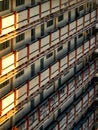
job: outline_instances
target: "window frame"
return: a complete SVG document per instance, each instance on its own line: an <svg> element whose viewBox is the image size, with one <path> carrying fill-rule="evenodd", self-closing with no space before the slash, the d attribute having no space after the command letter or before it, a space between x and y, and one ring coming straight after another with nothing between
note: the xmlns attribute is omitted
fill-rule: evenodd
<svg viewBox="0 0 98 130"><path fill-rule="evenodd" d="M4 82L0 84L0 88L2 88L8 85L9 84L9 80L8 80L4 81Z"/></svg>
<svg viewBox="0 0 98 130"><path fill-rule="evenodd" d="M46 57L48 59L53 56L53 52L51 52L47 54Z"/></svg>
<svg viewBox="0 0 98 130"><path fill-rule="evenodd" d="M16 6L21 6L21 5L25 4L25 0L16 0Z"/></svg>
<svg viewBox="0 0 98 130"><path fill-rule="evenodd" d="M83 37L83 33L81 33L78 35L78 39Z"/></svg>
<svg viewBox="0 0 98 130"><path fill-rule="evenodd" d="M84 7L82 4L79 8L79 11L83 11Z"/></svg>
<svg viewBox="0 0 98 130"><path fill-rule="evenodd" d="M4 42L0 44L0 51L1 51L8 48L10 45L9 39L8 41Z"/></svg>
<svg viewBox="0 0 98 130"><path fill-rule="evenodd" d="M2 0L4 1L0 1L0 11L4 11L9 9L9 0Z"/></svg>
<svg viewBox="0 0 98 130"><path fill-rule="evenodd" d="M64 15L62 13L59 17L58 15L58 22L59 22L63 21L64 17Z"/></svg>
<svg viewBox="0 0 98 130"><path fill-rule="evenodd" d="M25 33L23 33L17 36L16 37L16 43L18 43L24 40L25 38Z"/></svg>
<svg viewBox="0 0 98 130"><path fill-rule="evenodd" d="M22 76L24 75L24 70L21 71L15 75L16 80L17 79Z"/></svg>
<svg viewBox="0 0 98 130"><path fill-rule="evenodd" d="M49 27L53 25L53 19L49 20L47 23L47 27Z"/></svg>
<svg viewBox="0 0 98 130"><path fill-rule="evenodd" d="M63 50L63 46L61 46L57 48L57 52L61 52L59 51Z"/></svg>

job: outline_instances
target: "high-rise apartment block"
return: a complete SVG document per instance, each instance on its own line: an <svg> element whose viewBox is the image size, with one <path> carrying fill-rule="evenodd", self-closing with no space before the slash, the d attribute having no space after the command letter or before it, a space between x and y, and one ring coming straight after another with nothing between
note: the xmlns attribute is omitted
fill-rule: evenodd
<svg viewBox="0 0 98 130"><path fill-rule="evenodd" d="M98 0L0 0L0 130L91 130L95 128L95 124L97 120L98 116L98 106L95 100L98 93L97 71L98 69L97 57L98 53L97 49L98 47L98 39L97 32L98 26L97 21L98 8L97 10Z"/></svg>

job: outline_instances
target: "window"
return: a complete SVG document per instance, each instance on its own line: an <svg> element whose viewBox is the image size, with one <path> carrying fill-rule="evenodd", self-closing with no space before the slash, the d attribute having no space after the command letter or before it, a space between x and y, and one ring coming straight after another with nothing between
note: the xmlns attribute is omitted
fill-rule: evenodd
<svg viewBox="0 0 98 130"><path fill-rule="evenodd" d="M9 0L1 0L0 3L0 11L8 10L9 8Z"/></svg>
<svg viewBox="0 0 98 130"><path fill-rule="evenodd" d="M40 60L40 70L44 69L44 58L43 58L41 59Z"/></svg>
<svg viewBox="0 0 98 130"><path fill-rule="evenodd" d="M16 6L17 6L21 5L25 3L25 0L16 0Z"/></svg>
<svg viewBox="0 0 98 130"><path fill-rule="evenodd" d="M82 11L83 9L83 5L79 7L79 11Z"/></svg>
<svg viewBox="0 0 98 130"><path fill-rule="evenodd" d="M69 10L68 15L68 21L71 21L71 12Z"/></svg>
<svg viewBox="0 0 98 130"><path fill-rule="evenodd" d="M35 0L31 0L31 5L35 5Z"/></svg>
<svg viewBox="0 0 98 130"><path fill-rule="evenodd" d="M35 64L32 64L31 67L31 77L35 75Z"/></svg>
<svg viewBox="0 0 98 130"><path fill-rule="evenodd" d="M4 82L1 84L0 83L0 88L7 86L9 84L9 80L8 80Z"/></svg>
<svg viewBox="0 0 98 130"><path fill-rule="evenodd" d="M16 43L22 41L24 38L24 33L21 34L16 37Z"/></svg>
<svg viewBox="0 0 98 130"><path fill-rule="evenodd" d="M75 47L77 43L77 37L75 37L74 39Z"/></svg>
<svg viewBox="0 0 98 130"><path fill-rule="evenodd" d="M23 70L17 74L16 75L15 77L18 78L24 74L24 70Z"/></svg>
<svg viewBox="0 0 98 130"><path fill-rule="evenodd" d="M90 6L89 4L90 7L90 11L92 8L92 2L90 2Z"/></svg>
<svg viewBox="0 0 98 130"><path fill-rule="evenodd" d="M93 2L93 9L96 9L96 2Z"/></svg>
<svg viewBox="0 0 98 130"><path fill-rule="evenodd" d="M62 21L63 19L63 15L60 15L58 18L58 22Z"/></svg>
<svg viewBox="0 0 98 130"><path fill-rule="evenodd" d="M78 35L78 38L80 38L84 35L82 33Z"/></svg>
<svg viewBox="0 0 98 130"><path fill-rule="evenodd" d="M89 6L89 2L87 2L87 9Z"/></svg>
<svg viewBox="0 0 98 130"><path fill-rule="evenodd" d="M41 36L45 35L44 34L44 24L42 24L41 27Z"/></svg>
<svg viewBox="0 0 98 130"><path fill-rule="evenodd" d="M91 27L89 30L89 36L91 36Z"/></svg>
<svg viewBox="0 0 98 130"><path fill-rule="evenodd" d="M88 11L90 8L90 3L88 1L87 6Z"/></svg>
<svg viewBox="0 0 98 130"><path fill-rule="evenodd" d="M95 35L96 31L95 27L93 27L92 30L92 35Z"/></svg>
<svg viewBox="0 0 98 130"><path fill-rule="evenodd" d="M70 46L71 42L69 40L68 43L68 50L69 52L71 47Z"/></svg>
<svg viewBox="0 0 98 130"><path fill-rule="evenodd" d="M47 54L46 58L48 59L49 58L53 55L53 52L50 52L52 53Z"/></svg>
<svg viewBox="0 0 98 130"><path fill-rule="evenodd" d="M2 42L4 43L0 44L0 50L2 50L8 48L10 44L9 45L9 41L5 41L7 42Z"/></svg>
<svg viewBox="0 0 98 130"><path fill-rule="evenodd" d="M62 50L63 48L63 46L60 46L57 50L58 52Z"/></svg>
<svg viewBox="0 0 98 130"><path fill-rule="evenodd" d="M75 11L76 13L76 18L80 17L79 16L79 11L77 7Z"/></svg>
<svg viewBox="0 0 98 130"><path fill-rule="evenodd" d="M58 81L58 86L61 86L61 78L59 78Z"/></svg>
<svg viewBox="0 0 98 130"><path fill-rule="evenodd" d="M53 20L51 20L47 22L47 27L48 27L53 25Z"/></svg>
<svg viewBox="0 0 98 130"><path fill-rule="evenodd" d="M34 41L35 39L35 29L34 27L31 31L31 41Z"/></svg>
<svg viewBox="0 0 98 130"><path fill-rule="evenodd" d="M90 37L89 30L86 30L86 37L89 38Z"/></svg>
<svg viewBox="0 0 98 130"><path fill-rule="evenodd" d="M45 2L47 0L41 0L41 2Z"/></svg>

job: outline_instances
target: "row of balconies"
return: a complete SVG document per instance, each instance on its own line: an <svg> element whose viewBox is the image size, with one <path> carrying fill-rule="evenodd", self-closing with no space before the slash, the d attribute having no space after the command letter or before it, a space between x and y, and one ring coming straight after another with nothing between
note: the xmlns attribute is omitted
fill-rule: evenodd
<svg viewBox="0 0 98 130"><path fill-rule="evenodd" d="M39 11L42 11L42 9L40 9L41 4L37 6L30 8L27 9L19 12L14 12L14 13L7 16L2 16L0 20L1 25L0 30L1 36L11 32L14 32L15 33L14 37L17 33L15 32L16 30L17 29L25 27L26 29L30 28L34 26L34 24L31 24L35 21L37 21L41 18L39 17L43 18L49 15L50 15L50 10L49 12L47 9L49 8L47 6L51 7L49 6L51 5L44 3L46 5L42 6L44 7L44 10L46 9L47 11L44 11L45 13L44 14ZM96 14L96 12L92 11L93 12L89 14L91 15L86 15L84 19L83 23L88 22L85 24L88 24L96 19L94 19L94 18ZM70 17L75 17L76 13L75 14L75 9L71 12L73 14L71 14L72 16ZM59 7L57 11L56 9L52 12L51 13L55 13L55 12L59 11ZM56 2L59 4L60 3L56 1L51 1L55 3ZM10 21L8 22L6 24L6 21ZM64 12L67 13L68 13L68 11ZM80 11L80 15L81 17L81 13ZM47 22L46 19L45 21ZM81 19L80 22L81 24ZM57 5L56 7L58 7ZM28 28L27 26L28 24ZM48 2L49 4L49 1Z"/></svg>
<svg viewBox="0 0 98 130"><path fill-rule="evenodd" d="M49 0L27 0L29 1L24 0L24 2L20 1L19 2L15 0L13 0L13 2L9 0L8 1L10 2L6 3L10 5L5 9L3 11L1 8L2 13L1 11L1 15L3 15L7 13L10 13L11 10L11 12L16 10L17 11L28 8L28 7L33 8L31 7L37 6L41 4L42 11L44 12L45 11L54 12L54 10L63 9L66 5L67 7L73 5L78 3L76 2L81 2L81 0L76 1L76 0L73 1L73 0L68 1L70 0L63 1L65 0L59 0L61 1L57 0L58 1L54 0L55 1ZM17 3L21 3L19 5L15 4ZM1 0L1 4L2 6L2 2ZM88 2L89 3L92 1ZM44 5L44 9L43 7ZM46 9L47 7L47 11Z"/></svg>
<svg viewBox="0 0 98 130"><path fill-rule="evenodd" d="M79 120L78 124L75 124L72 129L75 130L89 130L87 129L92 130L93 127L97 117L96 112L97 114L96 110L97 112L96 108L94 109L91 108L94 106L92 106L88 109L86 114L81 118L81 116L83 114L82 111L80 108L82 105L81 101L75 106L78 106L79 109L77 110L81 113L78 113L76 117L77 119L79 117L82 119ZM63 130L61 129L67 130L66 125L66 118L67 118L65 114L64 114L58 118L57 119L57 120L52 123L47 129L48 130ZM77 111L75 112L77 113Z"/></svg>
<svg viewBox="0 0 98 130"><path fill-rule="evenodd" d="M31 95L33 91L36 91L36 89L39 89L39 75L38 75L34 77L29 79L30 80L25 79L25 77L27 77L31 74L27 74L28 71L26 70L28 69L24 70L24 74L18 78L15 78L16 76L8 80L1 84L0 89L1 87L0 91L1 95L0 94L0 98L7 94L12 90L16 88L17 85L17 89L20 89L21 90L25 88L25 83L27 86L27 83L30 83L28 84L32 87L28 88L30 89L30 93ZM61 84L62 84L68 79L81 69L82 69L85 64L85 62L83 66L83 61L81 61L77 64L79 65L75 65L71 67L67 70L66 71L62 76L61 80ZM60 84L58 78L55 82L55 79L54 82L52 81L54 83L49 83L51 84L47 85L47 89L49 86L55 86L51 88L55 88L54 89L50 89L51 92L52 90L56 89L59 85ZM42 74L41 76L45 79L47 76L45 78L44 74L48 73L49 69L44 72L42 70ZM49 89L45 90L45 95L43 96L48 95L49 95L49 91L46 91ZM24 81L24 85L23 83L24 80L28 82L25 82ZM94 65L92 68L93 70ZM63 68L62 71L64 70ZM19 75L18 73L17 76Z"/></svg>
<svg viewBox="0 0 98 130"><path fill-rule="evenodd" d="M64 52L62 56L60 53L60 56L61 58L57 60L58 53L57 55L54 50L52 51L44 57L43 58L43 66L40 64L42 64L41 62L42 58L37 59L33 61L33 60L28 63L28 65L26 61L24 62L24 60L28 58L22 59L24 58L21 58L21 59L17 64L21 63L19 68L14 70L15 71L16 71L15 77L13 74L13 70L12 72L12 76L11 74L7 80L14 76L11 80L13 80L6 86L0 89L1 93L2 93L0 97L1 97L8 93L13 87L15 88L20 85L27 80L32 81L32 77L36 79L36 78L40 79L39 86L39 87L42 86L51 79L53 78L61 72L62 72L66 69L71 68L69 67L77 63L79 60L82 61L84 57L88 55L88 56L92 54L96 46L95 39L95 37L92 37L90 41L82 44L83 45L78 46L78 48L69 52L64 55ZM13 57L16 56L16 52L15 55L13 54L12 56L8 57L7 58L3 60L2 65L6 68L2 71L7 73L7 69L12 68L10 67L14 66L14 58L13 61L12 60L12 57L13 55ZM18 78L16 76L22 71L24 71L23 75ZM25 53L22 50L20 56L25 56L21 54L24 54L27 52L25 47ZM48 59L47 60L47 56L51 53L54 54ZM79 65L76 66L77 70L78 70ZM11 60L12 62L11 62L7 62ZM32 66L34 66L33 70L32 67ZM80 61L80 65L81 67L81 63ZM4 66L8 66L7 68ZM46 77L48 77L47 79L46 81ZM5 82L4 80L3 78L3 82ZM25 67L26 69L26 70L24 69ZM2 83L2 78L1 81ZM24 64L22 63L26 63ZM41 76L41 80L40 78ZM11 83L11 87L10 85ZM9 57L9 60L8 59ZM8 74L7 75L8 77ZM68 75L67 76L68 78Z"/></svg>
<svg viewBox="0 0 98 130"><path fill-rule="evenodd" d="M47 49L55 45L61 41L62 43L65 39L66 41L71 37L68 36L72 36L76 34L80 34L80 32L81 32L83 28L84 30L87 29L87 28L90 23L90 19L88 20L87 21L87 25L86 22L84 26L84 18L87 16L88 17L90 18L90 13L86 15L86 16L82 17L78 20L72 22L66 25L66 24L60 28L56 29L55 31L54 29L54 25L52 25L52 27L48 29L48 32L49 32L51 33L48 33L47 32L47 29L44 30L45 34L44 36L39 38L39 34L36 33L39 32L37 33L41 32L37 30L41 30L40 27L35 27L35 32L36 36L34 36L34 41L31 42L31 38L32 38L31 34L31 30L26 31L24 34L24 39L21 41L17 43L16 40L16 38L13 38L7 42L9 42L9 47L5 48L0 51L0 57L1 57L8 54L9 53L14 50L19 50L16 48L20 48L20 50L22 46L22 49L24 45L24 48L26 44L30 44L30 46L35 46L35 48L33 47L30 48L35 51L31 52L31 53L36 54L33 57L38 54L41 53ZM95 27L95 23L92 23L96 21L95 20L96 13L94 10L93 12L91 12L95 15L94 16L91 20L91 24L94 24ZM84 33L83 36L86 36L87 34L88 33ZM91 33L90 35L92 34L93 30L94 29L91 29ZM50 29L54 30L54 31L50 32ZM79 39L80 38L77 38L77 43ZM3 41L2 44L5 44Z"/></svg>
<svg viewBox="0 0 98 130"><path fill-rule="evenodd" d="M0 113L1 115L1 124L18 111L21 112L22 109L28 109L23 111L28 112L32 109L30 108L32 108L36 106L40 103L40 101L44 99L48 96L47 93L51 94L53 89L55 86L51 85L53 86L48 85L53 82L54 82L54 78L53 81L50 81L42 86L42 87L39 88L38 83L39 85L39 80L36 80L38 81L31 83L32 82L28 82L19 87L20 88L15 89L7 95L5 97L1 98L0 106L2 106ZM76 97L80 95L81 92L80 92L93 77L96 71L96 63L92 63L92 64L88 66L88 67L84 69L80 72L73 78L65 84L67 84L67 86L65 85L62 86L64 87L59 88L58 92L49 97L49 100L51 103L49 110L52 111L58 106L56 105L62 103L67 97L68 101L67 103L70 103L69 99L72 99L68 97L76 95ZM64 84L64 80L62 76L64 75L61 75L61 84ZM25 107L27 103L28 107ZM55 102L58 101L58 103L56 104ZM64 107L63 107L62 110L66 108ZM45 74L47 78L48 78L46 74ZM25 114L26 114L25 112L22 116ZM47 80L46 77L45 80ZM48 88L46 87L47 85L48 87ZM41 91L41 95L40 93ZM33 80L34 82L34 79ZM21 116L20 117L21 119ZM19 117L18 118L19 120ZM17 121L17 118L16 119Z"/></svg>
<svg viewBox="0 0 98 130"><path fill-rule="evenodd" d="M93 127L96 120L96 116L95 113L96 115L96 110L92 110L94 111L89 111L91 112L87 113L86 117L82 120L81 121L80 123L79 121L79 125L78 125L73 129L76 130L81 129L79 130L83 129L81 130L88 130L86 129L92 130Z"/></svg>
<svg viewBox="0 0 98 130"><path fill-rule="evenodd" d="M51 41L51 42L48 40L50 39L49 36L48 34L48 36L42 39L41 39L34 43L30 45L29 45L26 47L22 49L17 52L17 51L11 53L7 56L2 57L1 60L1 64L0 66L1 70L0 74L3 75L4 75L9 72L16 68L17 67L18 67L29 60L30 59L34 58L34 56L38 55L43 52L49 49L49 48L57 45L58 46L57 42L58 44L59 42L59 38L55 39L57 40L53 39L52 40L53 37L50 35L52 37L51 39L52 39ZM93 46L96 40L94 39L90 41L90 44L92 44L91 46ZM63 42L66 42L66 40L64 41L64 39L68 38L66 37L66 33L64 32L65 34L63 38L64 38L63 40L61 36L61 39ZM89 45L88 41L86 44L85 42L85 45L88 44L86 47L88 47ZM14 59L12 60L10 61L12 62L7 63L10 59ZM49 44L50 42L52 45L50 47ZM20 55L22 54L24 53L24 55ZM47 39L48 43L46 41ZM59 30L58 33L59 35ZM53 40L53 44L52 43ZM34 46L35 44L35 48ZM85 51L85 48L84 49Z"/></svg>
<svg viewBox="0 0 98 130"><path fill-rule="evenodd" d="M89 42L85 42L82 46L80 51L78 47L74 52L70 52L63 60L67 61L68 62L63 64L62 59L60 61L53 64L46 70L46 69L40 73L36 76L37 78L35 84L38 84L34 86L33 85L34 89L32 87L32 82L30 85L30 81L28 81L22 85L21 85L17 88L7 95L1 98L0 103L0 104L2 107L3 108L0 113L2 117L1 122L5 122L9 117L13 116L12 118L16 116L17 115L12 116L20 109L18 108L26 110L28 107L28 109L29 110L25 111L24 115L31 111L31 106L32 108L35 106L39 104L42 97L45 98L45 94L44 93L38 94L38 91L40 87L45 88L45 86L44 85L53 80L54 80L54 77L58 77L59 73L65 72L64 71L65 69L71 65L72 64L77 62L75 61L88 52L90 53L91 50L95 48L96 43L96 39L94 37L94 40L89 40ZM30 67L30 63L31 65L33 61L33 55L30 59L30 50L29 50L31 45L28 45L28 46L24 48L19 50L19 52L15 51L16 52L11 52L14 54L10 54L1 58L1 69L2 67L1 75L4 75L10 72L11 70L13 74L16 70L15 69L16 67L20 68L20 66L22 66L21 68L22 70L24 66ZM53 105L58 105L56 107L58 106L60 102L59 97L60 96L57 92L57 94L54 98L53 96L53 100L49 98L48 103L49 103L50 100L50 104L47 104L50 106L49 111L47 109L47 105L45 102L44 106L46 104L46 110L47 112L51 111L53 110L54 112L55 106ZM53 44L50 45L50 40L48 44L49 44L48 48L45 42L43 46L42 45L42 39L38 40L38 47L37 45L38 53L34 57L40 53L44 52L44 51L53 45L54 47L58 41L54 42L55 39L53 39ZM67 38L69 35L73 35L76 31L79 31L77 24L79 23L77 19L77 22L73 22L69 24L67 30L68 30L67 34L68 32ZM42 109L38 105L38 114L37 112L38 118L37 116L39 123L44 118L42 110L43 110L43 106ZM75 79L72 83L70 88L68 84L67 90L70 90L66 92L70 95L69 93L73 93L73 91L76 91L72 84L74 84L76 80ZM83 22L84 20L87 22L86 26L93 21L92 13L91 12L89 16L86 17L90 17L89 18L85 20L86 16L83 18ZM87 75L91 74L92 69L88 69L88 71L83 73L82 76L82 80L87 80ZM35 99L34 97L34 101L30 102L35 91L37 92L37 95ZM9 102L8 106L5 105L8 100L11 100L11 102ZM54 32L49 35L49 39L50 39L54 38L51 36ZM60 28L58 32L57 30L57 34L60 34L61 33L61 29ZM13 59L13 61L9 63L6 61L11 59L12 59ZM26 121L27 125L29 121L29 119L27 119ZM62 34L64 35L66 34L63 34L65 31L66 30L62 31ZM24 52L25 56L21 55L24 54L21 52ZM81 29L85 26L84 25L82 22L83 25ZM18 121L14 120L16 121L12 124L14 124ZM39 9L41 6L42 5L39 5ZM70 118L69 120L68 119L70 125ZM59 40L60 40L61 36L60 35ZM24 62L26 64L23 66ZM67 67L65 68L61 69L63 68L61 67ZM16 15L17 18L17 12L15 15ZM75 25L75 28L72 27ZM44 48L45 47L45 50L41 48ZM92 75L91 76L89 79L91 79ZM25 127L28 128L28 125ZM78 89L77 92L78 93L79 93ZM75 32L74 33L74 28L75 30ZM66 39L65 37L64 41ZM34 47L34 45L31 46ZM46 55L46 53L43 54ZM94 67L93 67L94 69L96 68ZM71 97L70 101L72 99ZM27 105L27 106L24 105L28 104ZM29 19L28 22L29 24ZM68 31L70 30L71 32ZM47 40L46 38L45 41ZM59 70L58 68L59 65ZM21 109L20 112L21 114ZM92 21L91 19L92 17ZM90 19L90 23L89 21ZM78 56L79 54L79 58ZM31 90L30 88L31 86ZM41 114L42 111L42 115Z"/></svg>
<svg viewBox="0 0 98 130"><path fill-rule="evenodd" d="M78 99L79 100L75 102L66 110L67 109L63 110L62 107L63 109L65 105L66 107L66 102L68 102L72 103L74 100L73 96L67 97L67 100L66 98L61 102L60 103L57 94L51 101L51 98L50 98L44 102L43 103L43 104L38 106L33 112L28 115L28 118L23 119L22 121L17 124L15 128L19 130L26 129L32 129L36 130L37 129L39 130L41 128L45 129L47 127L47 123L49 127L49 125L52 121L56 120L59 115L60 117L63 112L63 118L66 120L61 121L59 125L60 126L61 124L61 127L63 122L63 127L66 129L71 129L74 123L75 123L80 119L79 116L81 117L89 107L90 107L94 100L94 98L96 94L94 91L95 91L96 87L89 87L89 90Z"/></svg>
<svg viewBox="0 0 98 130"><path fill-rule="evenodd" d="M41 12L43 12L43 13L47 11L48 11L52 13L55 11L58 11L58 9L63 9L66 5L66 9L67 8L73 5L73 6L75 5L79 6L77 5L84 2L85 1L77 0L65 0L67 1L62 0L58 1L60 0L55 1L57 0L51 1L53 0L31 0L33 1L29 0L28 1L24 0L24 2L19 5L15 4L19 2L17 1L16 3L16 0L15 0L12 2L11 2L8 0L10 2L6 3L10 5L7 5L7 8L6 5L4 9L1 9L2 13L1 11L1 15L3 15L11 12L17 10L15 11L20 11L20 10L28 8L28 7L31 8L35 6L37 6L41 4ZM86 1L87 3L86 8L89 9L94 7L92 6L95 6L96 1L94 0L89 0L91 1ZM2 5L2 1L1 0L1 5L3 6L5 5ZM46 6L46 8L43 8L43 6ZM19 4L21 2L20 0ZM47 7L47 10L46 9Z"/></svg>
<svg viewBox="0 0 98 130"><path fill-rule="evenodd" d="M56 77L54 76L60 72L64 71L66 68L67 72L67 76L71 74L69 73L68 72L68 71L70 67L70 66L74 66L74 63L75 65L79 60L80 62L80 64L79 62L77 66L76 64L76 70L78 70L78 68L80 68L83 63L83 62L80 61L83 61L83 57L84 58L87 56L91 55L93 53L94 49L92 46L89 51L89 48L87 52L86 50L84 54L83 51L82 51L84 47L83 45L81 46L76 50L71 52L70 51L68 55L66 54L62 56L61 55L61 59L57 61L56 59L56 61L54 60L58 57L53 57L57 55L54 55L54 52L53 55L53 56L48 59L46 59L46 55L44 58L43 56L43 67L41 64L41 58L38 59L32 62L34 63L27 66L27 64L25 65L26 69L25 71L22 67L20 70L20 66L18 70L16 70L16 75L20 73L22 71L24 71L24 74L18 78L15 77L17 76L11 75L7 75L9 78L10 79L10 76L14 76L13 79L12 77L10 82L9 80L9 85L8 83L5 87L3 84L4 87L0 89L1 95L0 97L4 96L6 94L10 91L12 90L10 89L14 87L15 88L27 80L31 81L32 79L31 77L33 76L34 79L34 74L35 76L35 80L37 76L38 77L40 77L36 75L41 75L41 76L45 74L48 70L50 72L48 73L50 78L49 79L49 80L54 77ZM31 66L34 65L35 65L35 68L32 70ZM2 77L1 82L4 82L1 85L5 82L3 78ZM12 84L13 87L11 87L10 88L10 84ZM77 56L72 54L76 54L77 51ZM54 69L53 67L55 67L55 71ZM49 53L50 55L51 53L51 52ZM13 75L13 70L12 73ZM40 72L39 74L37 73ZM55 51L51 51L53 52ZM79 55L78 53L79 51ZM80 53L81 51L81 55ZM76 57L73 57L74 56ZM74 58L76 59L73 59Z"/></svg>

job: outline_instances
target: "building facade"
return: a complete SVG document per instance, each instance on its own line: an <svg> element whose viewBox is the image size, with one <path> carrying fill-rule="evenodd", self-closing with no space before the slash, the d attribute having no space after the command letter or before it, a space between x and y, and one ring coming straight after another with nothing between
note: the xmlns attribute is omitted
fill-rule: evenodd
<svg viewBox="0 0 98 130"><path fill-rule="evenodd" d="M0 130L72 130L92 130L97 119L97 109L94 104L98 89L97 88L98 86L94 79L97 73L98 65L97 60L97 56L98 41L97 43L98 37L96 32L97 22L97 4L98 4L96 0L1 0L0 3Z"/></svg>

